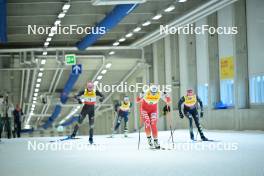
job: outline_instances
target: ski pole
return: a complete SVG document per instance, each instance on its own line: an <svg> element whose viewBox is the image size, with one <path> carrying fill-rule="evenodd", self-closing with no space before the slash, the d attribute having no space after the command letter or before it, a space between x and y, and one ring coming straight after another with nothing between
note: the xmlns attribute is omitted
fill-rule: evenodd
<svg viewBox="0 0 264 176"><path fill-rule="evenodd" d="M173 149L174 147L174 140L172 128L172 118L170 110L168 104L167 106L167 110L169 114L168 116L170 121L170 127L171 137L173 145Z"/></svg>
<svg viewBox="0 0 264 176"><path fill-rule="evenodd" d="M139 129L138 132L139 130L138 135L139 133L138 140L138 151L140 147L141 137L140 132L143 126L144 125L140 125Z"/></svg>

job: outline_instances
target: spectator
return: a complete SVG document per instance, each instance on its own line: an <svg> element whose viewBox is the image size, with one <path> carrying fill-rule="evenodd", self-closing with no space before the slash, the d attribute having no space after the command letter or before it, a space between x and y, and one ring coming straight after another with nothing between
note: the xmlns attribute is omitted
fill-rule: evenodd
<svg viewBox="0 0 264 176"><path fill-rule="evenodd" d="M23 113L19 105L17 103L15 110L13 111L14 119L14 127L17 137L20 138L21 128L21 124Z"/></svg>

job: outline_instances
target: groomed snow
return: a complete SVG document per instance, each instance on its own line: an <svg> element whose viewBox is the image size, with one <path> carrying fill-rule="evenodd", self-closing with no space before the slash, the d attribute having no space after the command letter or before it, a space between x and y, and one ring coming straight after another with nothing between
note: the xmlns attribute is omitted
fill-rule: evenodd
<svg viewBox="0 0 264 176"><path fill-rule="evenodd" d="M87 136L80 136L81 139L60 142L49 143L50 140L60 139L60 137L10 139L12 140L2 139L0 146L0 176L48 176L52 175L57 176L102 176L136 176L140 175L149 176L179 175L190 176L196 175L207 176L234 176L232 175L247 176L251 175L264 176L264 132L258 132L208 131L204 131L208 138L217 140L219 142L198 142L194 143L190 141L187 130L177 130L174 135L175 149L171 150L151 150L146 147L146 141L144 133L141 133L141 140L140 149L137 148L138 140L138 133L129 134L129 138L124 138L123 135L117 135L113 138L109 138L105 135L95 136L95 140L96 146L89 146ZM160 140L164 147L168 145L167 141L170 135L169 131L159 132ZM32 151L33 144L39 147L39 151ZM47 144L47 151L40 151ZM62 145L66 148L63 150L59 149ZM72 149L68 148L73 145Z"/></svg>

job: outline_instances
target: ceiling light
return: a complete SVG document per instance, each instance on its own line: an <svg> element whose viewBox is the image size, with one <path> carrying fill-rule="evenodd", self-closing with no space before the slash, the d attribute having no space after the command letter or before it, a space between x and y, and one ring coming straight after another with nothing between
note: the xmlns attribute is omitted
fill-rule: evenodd
<svg viewBox="0 0 264 176"><path fill-rule="evenodd" d="M162 16L162 14L158 14L151 19L155 20L159 20Z"/></svg>
<svg viewBox="0 0 264 176"><path fill-rule="evenodd" d="M39 92L39 89L37 88L36 87L35 92Z"/></svg>
<svg viewBox="0 0 264 176"><path fill-rule="evenodd" d="M33 104L36 104L36 101L33 101Z"/></svg>
<svg viewBox="0 0 264 176"><path fill-rule="evenodd" d="M170 12L174 10L175 8L175 6L173 5L171 5L165 9L164 12Z"/></svg>
<svg viewBox="0 0 264 176"><path fill-rule="evenodd" d="M33 97L33 101L34 99L36 102L37 98L38 97Z"/></svg>
<svg viewBox="0 0 264 176"><path fill-rule="evenodd" d="M115 53L116 52L113 51L109 52L109 55L114 55Z"/></svg>
<svg viewBox="0 0 264 176"><path fill-rule="evenodd" d="M41 68L38 70L43 71L44 71L44 68Z"/></svg>
<svg viewBox="0 0 264 176"><path fill-rule="evenodd" d="M58 16L58 18L64 18L66 14L63 12L61 12Z"/></svg>
<svg viewBox="0 0 264 176"><path fill-rule="evenodd" d="M43 54L45 57L47 55L47 51L44 51Z"/></svg>
<svg viewBox="0 0 264 176"><path fill-rule="evenodd" d="M141 31L141 27L138 27L136 28L132 31L137 32Z"/></svg>
<svg viewBox="0 0 264 176"><path fill-rule="evenodd" d="M106 68L110 68L112 65L113 64L110 63L106 64Z"/></svg>
<svg viewBox="0 0 264 176"><path fill-rule="evenodd" d="M42 65L46 64L46 59L42 59L41 62Z"/></svg>
<svg viewBox="0 0 264 176"><path fill-rule="evenodd" d="M70 7L71 6L70 3L66 3L66 5L65 3L62 9L63 11L67 11Z"/></svg>
<svg viewBox="0 0 264 176"><path fill-rule="evenodd" d="M38 78L37 81L38 82L40 83L41 82L41 78Z"/></svg>
<svg viewBox="0 0 264 176"><path fill-rule="evenodd" d="M49 37L46 39L46 42L50 42L52 39L53 38Z"/></svg>
<svg viewBox="0 0 264 176"><path fill-rule="evenodd" d="M44 46L48 46L49 44L49 42L45 42L44 45Z"/></svg>
<svg viewBox="0 0 264 176"><path fill-rule="evenodd" d="M35 108L36 105L34 104L33 103L32 108Z"/></svg>
<svg viewBox="0 0 264 176"><path fill-rule="evenodd" d="M127 39L124 38L121 38L120 40L119 38L119 42L123 42Z"/></svg>
<svg viewBox="0 0 264 176"><path fill-rule="evenodd" d="M94 85L96 85L100 82L96 81L95 80Z"/></svg>
<svg viewBox="0 0 264 176"><path fill-rule="evenodd" d="M38 93L34 93L34 96L37 97L38 95Z"/></svg>
<svg viewBox="0 0 264 176"><path fill-rule="evenodd" d="M133 36L133 33L131 32L127 34L126 35L125 37L129 38Z"/></svg>
<svg viewBox="0 0 264 176"><path fill-rule="evenodd" d="M36 83L36 88L39 88L40 86L39 82L37 85Z"/></svg>
<svg viewBox="0 0 264 176"><path fill-rule="evenodd" d="M53 37L55 33L54 32L50 32L48 36L51 37Z"/></svg>
<svg viewBox="0 0 264 176"><path fill-rule="evenodd" d="M104 76L100 75L97 77L97 80L101 80L103 77Z"/></svg>
<svg viewBox="0 0 264 176"><path fill-rule="evenodd" d="M54 25L56 26L61 24L61 19L60 21L59 19L55 21Z"/></svg>
<svg viewBox="0 0 264 176"><path fill-rule="evenodd" d="M105 69L104 70L103 69L101 73L104 74L108 71Z"/></svg>
<svg viewBox="0 0 264 176"><path fill-rule="evenodd" d="M152 23L149 21L147 21L143 23L142 26L148 26Z"/></svg>
<svg viewBox="0 0 264 176"><path fill-rule="evenodd" d="M115 42L114 44L113 42L113 46L117 46L121 43L118 42Z"/></svg>
<svg viewBox="0 0 264 176"><path fill-rule="evenodd" d="M43 76L43 72L39 72L38 75L38 77L42 77Z"/></svg>
<svg viewBox="0 0 264 176"><path fill-rule="evenodd" d="M178 0L178 2L186 2L188 0Z"/></svg>

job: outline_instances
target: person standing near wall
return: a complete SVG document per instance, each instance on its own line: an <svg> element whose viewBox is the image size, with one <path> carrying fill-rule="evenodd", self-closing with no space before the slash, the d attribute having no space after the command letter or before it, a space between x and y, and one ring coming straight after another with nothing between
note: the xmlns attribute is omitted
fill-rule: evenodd
<svg viewBox="0 0 264 176"><path fill-rule="evenodd" d="M20 138L21 134L20 136L21 130L21 124L23 113L19 105L17 103L15 110L13 111L14 119L14 126L15 132L17 137Z"/></svg>
<svg viewBox="0 0 264 176"><path fill-rule="evenodd" d="M188 89L186 95L182 97L181 98L178 103L179 114L182 119L184 118L184 115L189 119L189 124L190 136L191 140L194 140L194 137L192 119L194 119L195 124L197 128L201 138L204 141L208 141L208 140L204 135L202 128L199 121L198 106L198 102L199 104L201 109L200 116L202 119L203 115L203 104L199 97L196 95L192 89ZM184 109L183 107L184 114L182 112L182 104L184 104Z"/></svg>
<svg viewBox="0 0 264 176"><path fill-rule="evenodd" d="M114 136L114 135L117 131L121 123L122 119L124 119L124 136L127 137L129 136L127 136L128 130L128 123L130 110L132 106L132 103L130 101L128 96L125 96L123 101L119 102L116 104L115 105L115 110L117 113L117 118L115 126L113 130L112 137Z"/></svg>
<svg viewBox="0 0 264 176"><path fill-rule="evenodd" d="M7 136L9 140L11 137L11 123L8 111L9 111L8 96L5 97L1 96L0 97L0 112L1 116L0 125L0 139L2 136L2 132L5 131L7 132Z"/></svg>

